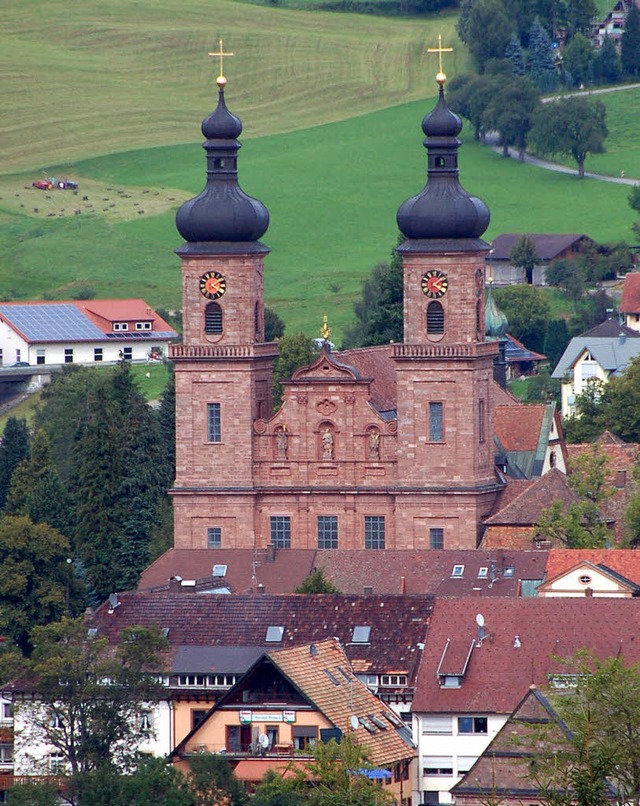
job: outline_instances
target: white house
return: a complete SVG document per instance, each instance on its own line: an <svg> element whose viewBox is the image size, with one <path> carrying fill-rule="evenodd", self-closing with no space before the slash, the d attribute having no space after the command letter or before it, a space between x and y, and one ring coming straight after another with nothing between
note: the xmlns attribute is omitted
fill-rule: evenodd
<svg viewBox="0 0 640 806"><path fill-rule="evenodd" d="M102 362L115 362L121 359L136 361L167 355L169 342L177 337L177 333L142 299L112 299L108 300L91 300L16 302L0 302L0 366L10 366L17 363L30 365L91 364Z"/></svg>
<svg viewBox="0 0 640 806"><path fill-rule="evenodd" d="M583 393L592 379L596 379L606 382L612 375L618 375L626 368L633 358L640 356L640 332L620 324L615 319L611 318L587 332L571 340L551 376L562 381L561 392L561 413L563 417L572 416L576 411L575 402L576 396Z"/></svg>

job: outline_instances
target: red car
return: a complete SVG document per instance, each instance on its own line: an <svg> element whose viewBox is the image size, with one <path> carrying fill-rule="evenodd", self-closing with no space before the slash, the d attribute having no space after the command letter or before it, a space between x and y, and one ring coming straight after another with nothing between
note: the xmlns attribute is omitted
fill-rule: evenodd
<svg viewBox="0 0 640 806"><path fill-rule="evenodd" d="M45 190L57 189L62 190L70 189L74 190L78 188L77 182L71 180L61 179L57 179L54 177L44 180L40 180L32 182L32 186L38 189Z"/></svg>

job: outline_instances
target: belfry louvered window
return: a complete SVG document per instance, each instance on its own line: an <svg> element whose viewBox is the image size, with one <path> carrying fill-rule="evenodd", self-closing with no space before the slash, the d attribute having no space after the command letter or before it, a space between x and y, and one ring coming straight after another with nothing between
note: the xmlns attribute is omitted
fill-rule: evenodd
<svg viewBox="0 0 640 806"><path fill-rule="evenodd" d="M445 320L444 309L441 303L437 301L432 301L428 304L426 314L427 330L427 334L431 336L439 336L444 334L445 326Z"/></svg>
<svg viewBox="0 0 640 806"><path fill-rule="evenodd" d="M223 330L223 318L221 306L216 302L211 302L206 306L205 313L205 333L210 334L222 334Z"/></svg>

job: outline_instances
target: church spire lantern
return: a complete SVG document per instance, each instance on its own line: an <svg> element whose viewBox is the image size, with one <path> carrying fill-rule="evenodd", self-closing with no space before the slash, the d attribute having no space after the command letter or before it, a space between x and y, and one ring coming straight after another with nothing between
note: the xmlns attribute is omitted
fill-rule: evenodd
<svg viewBox="0 0 640 806"><path fill-rule="evenodd" d="M242 132L242 123L226 106L224 92L227 81L223 74L222 57L234 55L224 52L220 40L220 50L208 55L220 58L220 74L217 79L218 91L218 104L214 112L203 121L201 129L206 140L203 146L207 156L207 179L205 188L198 196L182 205L176 216L176 226L181 236L189 243L224 242L256 242L267 230L269 223L269 214L263 203L245 193L239 186L237 164L239 150L241 146L237 139Z"/></svg>
<svg viewBox="0 0 640 806"><path fill-rule="evenodd" d="M440 68L436 78L439 88L438 100L434 109L424 117L422 124L428 156L427 183L420 193L406 200L400 207L397 214L397 223L402 234L409 239L479 239L488 227L490 218L489 209L483 201L467 193L458 182L458 149L461 143L458 137L462 128L462 121L447 107L444 91L446 77L442 70L442 53L452 49L443 49L440 40L439 48L430 50L439 54Z"/></svg>

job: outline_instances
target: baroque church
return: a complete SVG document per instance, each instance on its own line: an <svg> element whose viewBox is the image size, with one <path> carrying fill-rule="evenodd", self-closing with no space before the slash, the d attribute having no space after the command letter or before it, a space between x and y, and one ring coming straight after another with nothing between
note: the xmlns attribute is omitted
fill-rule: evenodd
<svg viewBox="0 0 640 806"><path fill-rule="evenodd" d="M218 77L218 107L202 124L208 174L203 192L179 208L175 222L184 242L176 251L181 261L184 327L182 344L172 346L176 387L176 478L173 490L175 548L420 549L476 548L482 522L491 512L505 481L495 468L494 417L496 386L492 377L499 350L497 341L485 335L485 256L490 246L481 239L490 222L486 204L465 192L458 180L460 118L447 108L444 91L445 75L438 73L438 102L422 122L427 153L426 187L399 207L396 220L404 240L398 248L404 268L404 341L332 354L327 337L315 363L299 369L285 385L283 404L274 414L272 403L272 376L279 345L264 340L264 270L269 249L262 242L270 217L264 204L246 194L238 184L239 119L226 108L224 76Z"/></svg>

